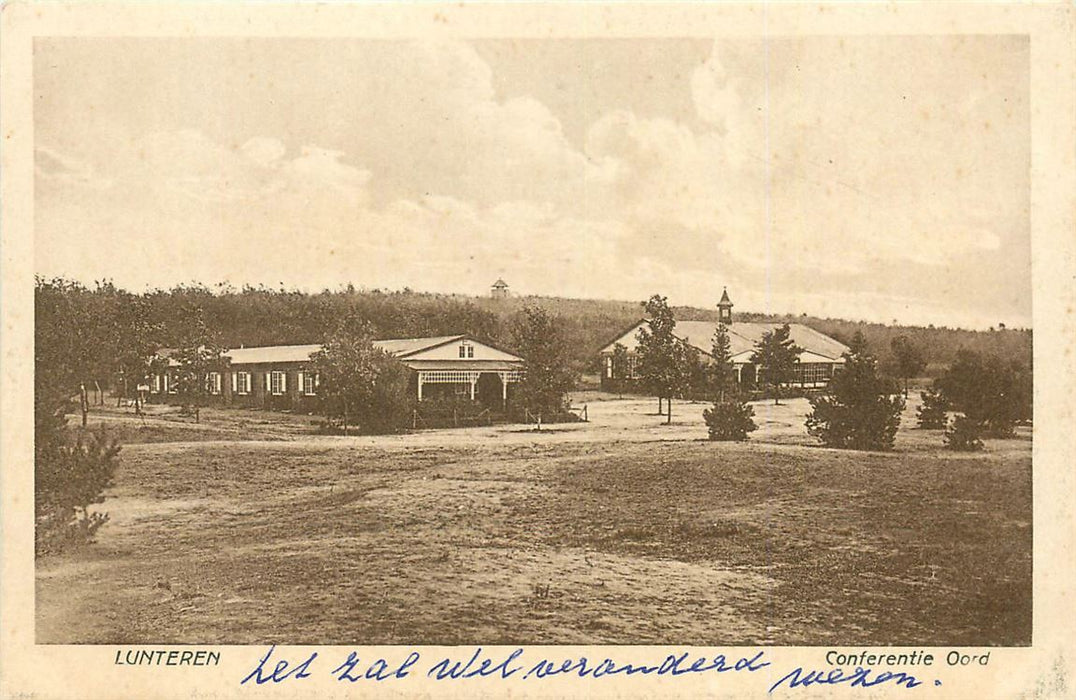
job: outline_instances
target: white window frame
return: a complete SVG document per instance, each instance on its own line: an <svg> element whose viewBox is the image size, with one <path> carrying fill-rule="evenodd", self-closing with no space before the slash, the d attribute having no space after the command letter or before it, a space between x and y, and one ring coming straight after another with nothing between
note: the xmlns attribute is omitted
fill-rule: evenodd
<svg viewBox="0 0 1076 700"><path fill-rule="evenodd" d="M178 374L169 373L165 375L167 394L178 394L178 388L179 380Z"/></svg>
<svg viewBox="0 0 1076 700"><path fill-rule="evenodd" d="M269 373L269 379L270 393L274 396L283 396L286 392L286 374L284 371L274 370Z"/></svg>
<svg viewBox="0 0 1076 700"><path fill-rule="evenodd" d="M212 371L207 373L207 387L211 395L220 395L222 387L221 378L221 373L216 371Z"/></svg>
<svg viewBox="0 0 1076 700"><path fill-rule="evenodd" d="M154 374L152 380L151 393L155 394L159 394L161 391L161 374Z"/></svg>
<svg viewBox="0 0 1076 700"><path fill-rule="evenodd" d="M251 373L247 371L239 371L235 373L237 390L236 389L236 394L242 396L246 396L251 393L252 377Z"/></svg>
<svg viewBox="0 0 1076 700"><path fill-rule="evenodd" d="M307 372L303 374L303 383L301 390L304 395L311 396L316 396L317 380L317 374L312 372Z"/></svg>

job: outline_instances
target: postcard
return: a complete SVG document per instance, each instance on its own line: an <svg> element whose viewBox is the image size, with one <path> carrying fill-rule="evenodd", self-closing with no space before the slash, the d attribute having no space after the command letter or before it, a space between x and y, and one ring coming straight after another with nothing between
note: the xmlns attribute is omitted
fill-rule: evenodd
<svg viewBox="0 0 1076 700"><path fill-rule="evenodd" d="M11 3L2 6L2 537L3 698L372 697L756 697L1063 698L1073 694L1074 448L1076 48L1072 4L490 3L436 4Z"/></svg>

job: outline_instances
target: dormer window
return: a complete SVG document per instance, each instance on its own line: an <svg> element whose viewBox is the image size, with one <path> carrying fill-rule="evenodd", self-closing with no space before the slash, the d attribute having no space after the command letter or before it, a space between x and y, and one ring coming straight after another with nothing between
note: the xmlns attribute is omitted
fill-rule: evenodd
<svg viewBox="0 0 1076 700"><path fill-rule="evenodd" d="M474 348L472 344L467 342L463 342L459 347L459 358L474 358Z"/></svg>

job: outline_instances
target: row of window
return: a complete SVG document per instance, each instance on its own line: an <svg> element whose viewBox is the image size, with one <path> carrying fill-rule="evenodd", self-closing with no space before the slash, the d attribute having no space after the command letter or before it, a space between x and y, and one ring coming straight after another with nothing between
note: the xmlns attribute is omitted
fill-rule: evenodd
<svg viewBox="0 0 1076 700"><path fill-rule="evenodd" d="M262 374L265 392L277 396L284 395L288 390L288 377L286 371L271 371ZM232 393L240 396L252 394L254 373L247 371L236 371L231 373ZM172 373L162 375L154 375L151 386L151 393L160 393L177 394L179 388L177 376ZM298 390L300 395L315 396L320 377L315 372L297 372ZM220 395L222 391L222 376L220 372L209 372L205 379L206 390L213 395Z"/></svg>
<svg viewBox="0 0 1076 700"><path fill-rule="evenodd" d="M828 363L807 363L795 365L794 383L819 383L828 381L839 369L841 365L832 365ZM638 379L636 357L629 355L625 359L624 378L631 379ZM605 360L605 376L610 379L614 378L614 361L612 355L606 355ZM762 374L760 370L760 379Z"/></svg>
<svg viewBox="0 0 1076 700"><path fill-rule="evenodd" d="M797 365L795 369L795 381L805 383L816 383L828 381L832 377L831 364L825 363L807 363L809 364Z"/></svg>
<svg viewBox="0 0 1076 700"><path fill-rule="evenodd" d="M640 377L637 372L636 359L635 355L627 355L625 359L626 363L623 373L623 378L632 379L639 379ZM614 360L611 355L605 357L605 368L606 378L610 379L614 378Z"/></svg>

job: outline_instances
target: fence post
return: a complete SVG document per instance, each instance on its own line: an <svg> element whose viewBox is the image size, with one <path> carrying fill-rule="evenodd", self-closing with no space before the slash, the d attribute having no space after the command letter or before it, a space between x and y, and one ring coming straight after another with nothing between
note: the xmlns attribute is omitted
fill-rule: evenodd
<svg viewBox="0 0 1076 700"><path fill-rule="evenodd" d="M417 409L413 409L412 422L412 430L417 429Z"/></svg>

